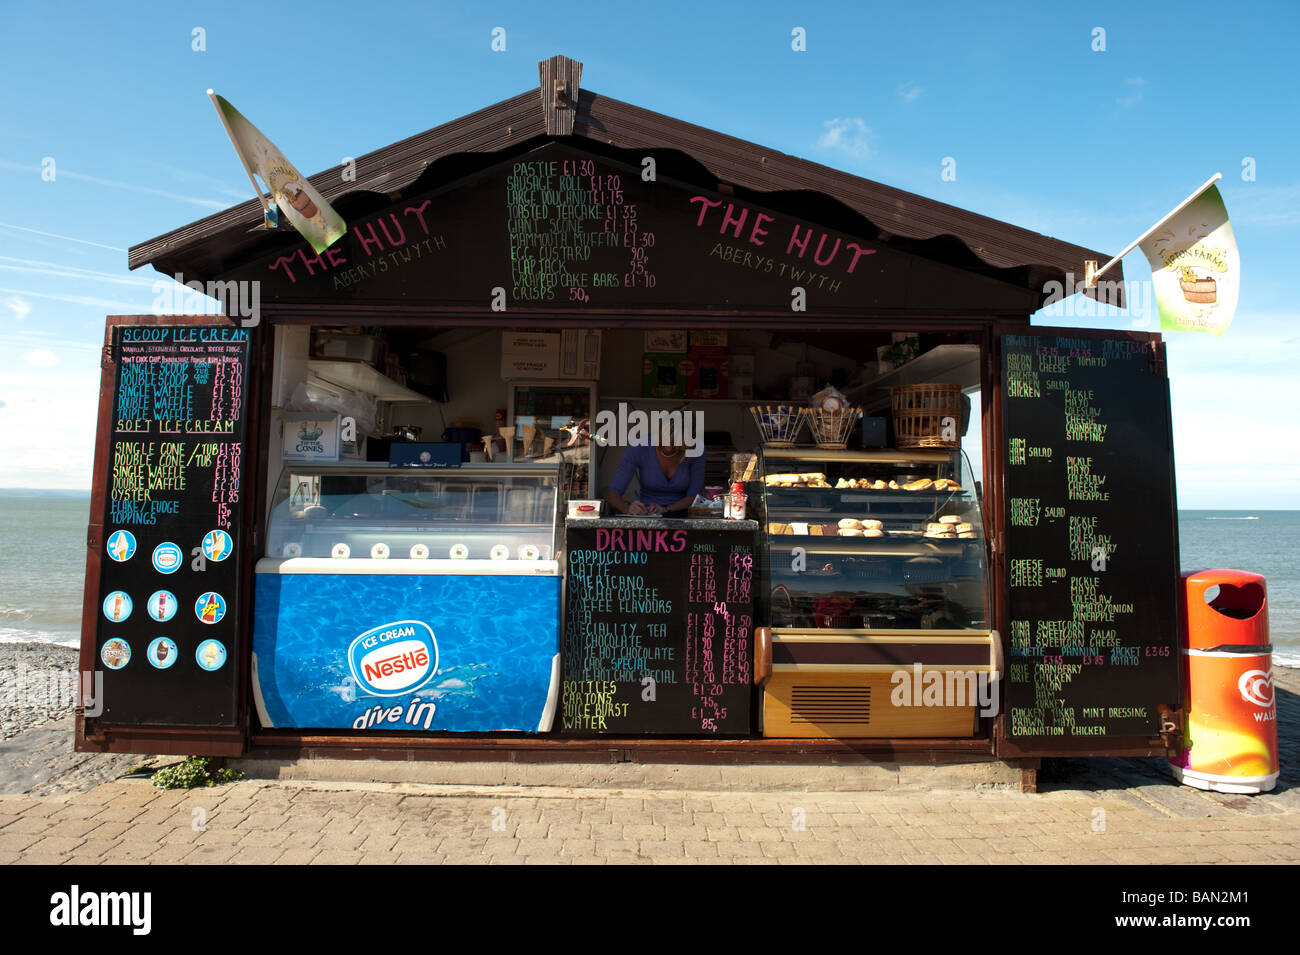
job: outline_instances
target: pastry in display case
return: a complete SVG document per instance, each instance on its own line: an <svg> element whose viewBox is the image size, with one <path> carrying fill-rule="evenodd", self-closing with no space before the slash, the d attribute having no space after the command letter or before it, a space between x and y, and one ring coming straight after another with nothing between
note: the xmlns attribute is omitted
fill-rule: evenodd
<svg viewBox="0 0 1300 955"><path fill-rule="evenodd" d="M971 737L978 732L977 685L987 688L1000 670L997 646L988 625L987 546L979 498L968 461L959 449L849 450L764 447L762 485L768 587L760 616L770 629L770 674L763 686L763 733L775 737ZM918 682L922 677L972 689L924 707L895 703L899 672Z"/></svg>
<svg viewBox="0 0 1300 955"><path fill-rule="evenodd" d="M827 451L819 449L767 449L764 454L764 489L768 555L771 585L769 619L772 626L854 629L979 629L986 626L986 552L981 513L968 463L961 451Z"/></svg>

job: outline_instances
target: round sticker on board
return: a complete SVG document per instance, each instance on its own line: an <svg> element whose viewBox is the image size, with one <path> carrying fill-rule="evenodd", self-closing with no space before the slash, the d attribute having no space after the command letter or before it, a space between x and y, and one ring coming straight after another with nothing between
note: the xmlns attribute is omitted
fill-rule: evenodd
<svg viewBox="0 0 1300 955"><path fill-rule="evenodd" d="M106 546L109 557L116 562L124 562L132 558L137 548L136 538L131 532L124 530L118 530L108 537Z"/></svg>
<svg viewBox="0 0 1300 955"><path fill-rule="evenodd" d="M131 614L134 605L129 595L123 591L117 590L107 595L103 603L103 612L107 619L115 623L126 620Z"/></svg>
<svg viewBox="0 0 1300 955"><path fill-rule="evenodd" d="M165 542L157 546L153 552L152 560L154 568L160 573L169 574L173 573L181 567L183 556L180 546L170 542Z"/></svg>
<svg viewBox="0 0 1300 955"><path fill-rule="evenodd" d="M120 670L129 663L131 656L131 649L127 641L120 638L110 638L103 646L100 653L101 659L105 666L112 670Z"/></svg>
<svg viewBox="0 0 1300 955"><path fill-rule="evenodd" d="M227 653L225 647L219 640L209 639L201 642L196 650L196 661L201 668L207 671L215 671L225 664Z"/></svg>
<svg viewBox="0 0 1300 955"><path fill-rule="evenodd" d="M216 592L207 592L199 596L195 603L195 613L200 622L207 624L216 624L225 616L227 607L224 598Z"/></svg>
<svg viewBox="0 0 1300 955"><path fill-rule="evenodd" d="M178 608L178 603L173 593L165 590L159 590L152 594L147 603L147 611L152 619L159 622L169 621L175 614Z"/></svg>
<svg viewBox="0 0 1300 955"><path fill-rule="evenodd" d="M179 655L176 643L168 637L157 637L149 644L146 655L149 663L158 669L166 669L171 667L176 661Z"/></svg>
<svg viewBox="0 0 1300 955"><path fill-rule="evenodd" d="M207 559L216 562L220 562L228 557L233 548L232 540L229 534L223 530L215 529L206 534L202 541L202 551Z"/></svg>

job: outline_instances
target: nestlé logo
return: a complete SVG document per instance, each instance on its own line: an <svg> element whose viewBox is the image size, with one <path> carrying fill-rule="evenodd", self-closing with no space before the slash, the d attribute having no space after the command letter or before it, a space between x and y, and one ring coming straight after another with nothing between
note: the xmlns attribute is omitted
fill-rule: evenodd
<svg viewBox="0 0 1300 955"><path fill-rule="evenodd" d="M432 679L438 667L438 649L432 629L422 621L404 620L384 624L362 633L351 644L348 651L348 662L351 673L358 686L370 695L387 697L403 695L414 691Z"/></svg>

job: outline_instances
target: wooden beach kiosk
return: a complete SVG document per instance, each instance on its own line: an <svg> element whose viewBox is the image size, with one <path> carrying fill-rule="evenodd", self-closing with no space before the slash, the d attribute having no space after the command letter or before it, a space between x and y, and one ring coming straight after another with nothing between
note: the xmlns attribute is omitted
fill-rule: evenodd
<svg viewBox="0 0 1300 955"><path fill-rule="evenodd" d="M1105 255L605 97L582 86L581 64L559 55L539 64L539 87L409 138L310 179L347 222L348 234L319 255L291 228L263 229L261 205L251 200L131 248L129 263L194 282L238 305L222 316L109 316L105 330L80 668L103 672L102 700L77 712L79 751L581 762L953 762L1007 759L1031 771L1042 756L1161 755L1180 744L1183 708L1176 637L1178 574L1172 442L1164 346L1158 334L1033 326L1029 318ZM705 502L680 519L599 512L625 452L617 429L658 412L700 422L707 486L745 486L746 520L727 520Z"/></svg>

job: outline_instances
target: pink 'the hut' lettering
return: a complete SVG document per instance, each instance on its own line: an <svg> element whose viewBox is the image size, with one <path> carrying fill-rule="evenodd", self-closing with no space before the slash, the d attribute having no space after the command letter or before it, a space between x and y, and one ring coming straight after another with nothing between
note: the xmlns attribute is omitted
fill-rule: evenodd
<svg viewBox="0 0 1300 955"><path fill-rule="evenodd" d="M339 249L332 247L327 249L322 253L328 260L331 266L336 267L346 264L348 260Z"/></svg>
<svg viewBox="0 0 1300 955"><path fill-rule="evenodd" d="M710 208L716 207L722 205L721 200L711 200L704 196L693 196L688 201L692 203L697 202L701 202L701 208L699 216L697 220L697 227L702 226L705 216Z"/></svg>
<svg viewBox="0 0 1300 955"><path fill-rule="evenodd" d="M431 200L427 199L418 206L408 206L403 209L403 214L411 213L415 214L425 235L429 235L429 228L424 218L424 210L431 204Z"/></svg>
<svg viewBox="0 0 1300 955"><path fill-rule="evenodd" d="M296 283L296 278L289 266L292 262L292 258L287 256L281 256L268 266L268 270L273 271L278 269L282 269L291 283Z"/></svg>
<svg viewBox="0 0 1300 955"><path fill-rule="evenodd" d="M395 214L390 212L389 216L398 232L398 238L395 240L389 232L388 227L383 218L379 218L379 224L391 247L397 247L403 245L406 240L405 233L400 224Z"/></svg>
<svg viewBox="0 0 1300 955"><path fill-rule="evenodd" d="M767 235L767 231L761 228L765 220L769 222L775 221L773 217L760 212L756 214L756 218L748 240L751 244L764 245L763 237Z"/></svg>
<svg viewBox="0 0 1300 955"><path fill-rule="evenodd" d="M807 234L800 243L799 236L800 226L796 223L793 227L791 237L786 250L787 255L791 253L794 248L798 247L798 257L802 258L805 254L812 235L812 230L810 226L807 230Z"/></svg>
<svg viewBox="0 0 1300 955"><path fill-rule="evenodd" d="M370 236L369 243L362 231L363 224L354 225L353 230L361 244L362 250L367 256L372 255L383 249L383 244L376 233L374 223L370 222L364 224L364 226L369 229ZM369 248L371 244L375 247L373 251Z"/></svg>
<svg viewBox="0 0 1300 955"><path fill-rule="evenodd" d="M859 259L866 255L874 254L879 250L873 249L865 249L858 244L853 242L849 242L845 246L856 251L847 269L848 274L852 274Z"/></svg>
<svg viewBox="0 0 1300 955"><path fill-rule="evenodd" d="M728 203L719 231L719 233L723 233L727 231L730 226L734 225L733 236L739 240L742 228L747 217L748 210L742 207L740 213L739 217L732 215L736 206L732 203Z"/></svg>
<svg viewBox="0 0 1300 955"><path fill-rule="evenodd" d="M317 266L321 271L325 271L326 265L319 256L307 257L301 247L295 251L298 257L306 269L309 276L315 276Z"/></svg>
<svg viewBox="0 0 1300 955"><path fill-rule="evenodd" d="M817 249L814 255L814 262L820 266L825 266L830 264L835 258L838 252L840 245L840 239L836 236L834 246L831 252L824 262L822 261L821 254L825 239L828 237L824 232L819 240Z"/></svg>

